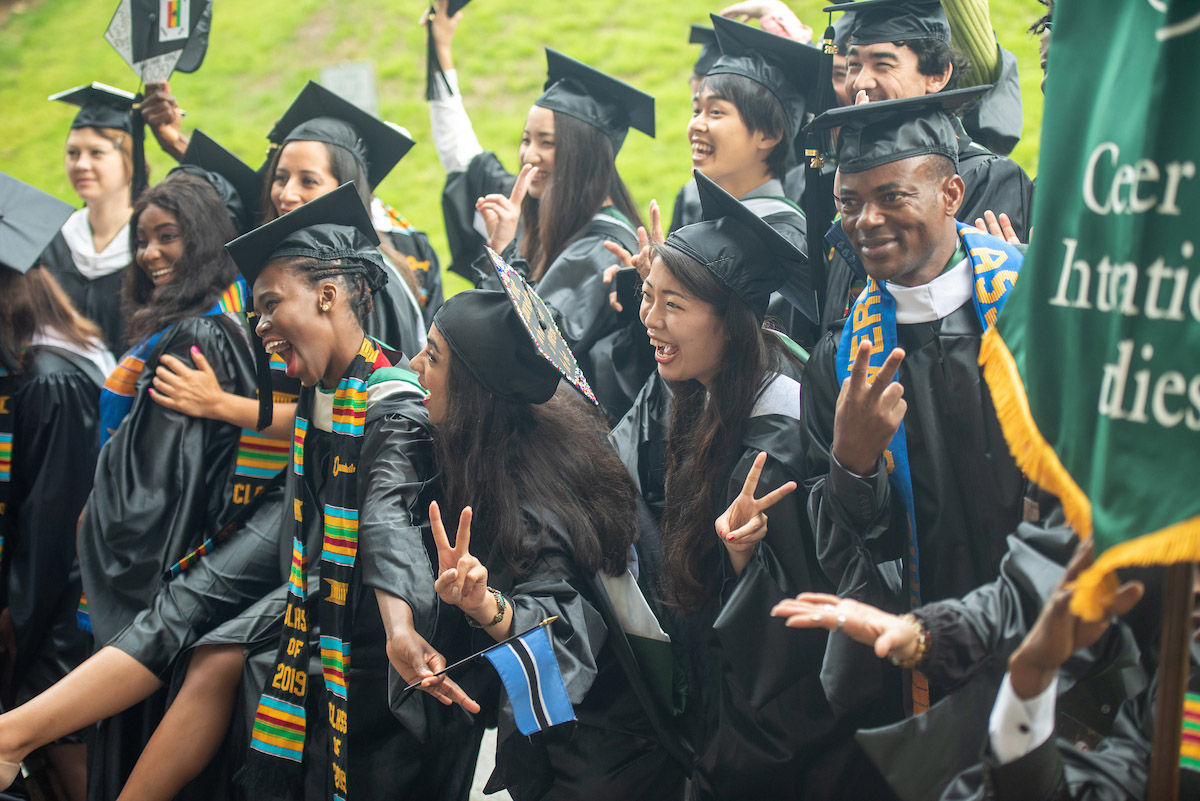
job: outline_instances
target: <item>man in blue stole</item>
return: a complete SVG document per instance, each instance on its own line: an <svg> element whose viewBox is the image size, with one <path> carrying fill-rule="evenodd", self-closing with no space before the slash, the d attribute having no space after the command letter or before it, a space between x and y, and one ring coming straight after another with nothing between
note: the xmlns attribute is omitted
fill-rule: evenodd
<svg viewBox="0 0 1200 801"><path fill-rule="evenodd" d="M840 127L836 192L843 230L870 277L840 331L829 332L817 346L807 367L802 394L810 475L810 511L822 568L843 594L898 613L931 601L961 596L996 577L1008 535L1024 518L1026 483L1008 451L977 361L982 333L995 320L1019 271L1023 254L1002 241L955 221L965 190L957 168L956 127L947 111L971 93L952 92L834 109L812 122L812 131ZM885 677L873 654L849 651L827 658L828 689L836 705L876 704L883 720L895 719L900 686L906 711L920 712L929 706L929 686L918 670L909 678Z"/></svg>

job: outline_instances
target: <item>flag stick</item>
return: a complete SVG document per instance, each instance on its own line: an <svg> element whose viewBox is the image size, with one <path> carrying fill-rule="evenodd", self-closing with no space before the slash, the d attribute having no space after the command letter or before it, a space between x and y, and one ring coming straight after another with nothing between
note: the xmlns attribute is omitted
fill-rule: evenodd
<svg viewBox="0 0 1200 801"><path fill-rule="evenodd" d="M1189 671L1189 644L1192 632L1191 618L1193 605L1193 563L1168 565L1163 601L1162 629L1160 643L1159 677L1155 710L1155 719L1147 797L1159 801L1178 801L1183 709Z"/></svg>
<svg viewBox="0 0 1200 801"><path fill-rule="evenodd" d="M548 625L557 620L558 616L551 616L523 632L509 637L460 660L436 673L424 677L416 683L406 686L401 695L398 703L402 703L414 691L420 688L422 682L427 679L443 675L517 639L524 636L537 629Z"/></svg>

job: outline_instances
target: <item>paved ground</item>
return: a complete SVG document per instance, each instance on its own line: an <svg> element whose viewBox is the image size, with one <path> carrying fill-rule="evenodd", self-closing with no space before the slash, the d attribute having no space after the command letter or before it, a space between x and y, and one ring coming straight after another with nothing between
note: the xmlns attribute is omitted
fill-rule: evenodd
<svg viewBox="0 0 1200 801"><path fill-rule="evenodd" d="M485 732L482 743L479 761L478 760L470 801L511 801L509 794L505 792L484 796L483 788L493 769L496 744L496 730L490 729Z"/></svg>

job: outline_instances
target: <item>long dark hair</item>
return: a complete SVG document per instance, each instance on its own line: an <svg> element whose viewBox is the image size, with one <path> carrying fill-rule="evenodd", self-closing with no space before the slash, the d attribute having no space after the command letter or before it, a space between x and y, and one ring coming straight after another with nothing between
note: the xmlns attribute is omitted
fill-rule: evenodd
<svg viewBox="0 0 1200 801"><path fill-rule="evenodd" d="M667 600L689 613L701 608L710 592L720 556L714 525L732 466L741 452L744 429L769 374L779 370L786 353L777 337L762 327L751 309L718 281L708 269L669 245L654 245L655 254L688 294L710 305L723 324L729 343L724 360L713 380L711 393L697 380L671 382L673 403L667 448L666 494L662 519L662 589Z"/></svg>
<svg viewBox="0 0 1200 801"><path fill-rule="evenodd" d="M360 199L369 213L372 205L372 193L366 168L348 149L322 141L329 158L331 175L339 186L353 180ZM382 236L379 248L394 265L415 297L420 298L420 286L408 262L408 258L394 247L386 236ZM271 221L279 216L270 197L277 167L284 146L272 150L265 173L267 177L260 200L260 211L263 223Z"/></svg>
<svg viewBox="0 0 1200 801"><path fill-rule="evenodd" d="M736 107L747 129L752 133L760 132L769 137L781 137L779 141L765 160L766 168L772 177L782 179L786 171L791 145L789 138L790 126L782 105L776 97L762 85L744 76L725 73L719 73L704 77L697 89L697 94L706 90L712 92L714 98L727 101Z"/></svg>
<svg viewBox="0 0 1200 801"><path fill-rule="evenodd" d="M127 341L132 344L180 320L207 312L237 275L236 266L223 246L238 235L220 197L206 180L186 173L174 173L141 194L134 208L130 223L130 249L136 260L137 244L136 228L141 215L150 204L173 214L180 229L184 244L184 253L175 265L174 279L158 288L136 263L124 272L122 291Z"/></svg>
<svg viewBox="0 0 1200 801"><path fill-rule="evenodd" d="M0 267L0 365L15 372L26 367L25 345L39 330L51 330L81 350L93 349L101 340L101 330L96 324L78 314L65 292L49 271L39 266L24 274L7 267Z"/></svg>
<svg viewBox="0 0 1200 801"><path fill-rule="evenodd" d="M524 231L520 249L530 265L532 279L539 279L570 242L579 235L602 206L606 198L637 227L643 224L632 197L617 171L612 143L598 128L555 110L554 155L553 179L540 200L527 195L522 204L521 215Z"/></svg>
<svg viewBox="0 0 1200 801"><path fill-rule="evenodd" d="M472 542L480 545L475 555L485 558L496 542L511 573L518 578L528 575L548 534L546 520L540 521L542 528L531 535L522 506L554 515L572 543L574 563L583 571L618 575L626 569L630 547L636 537L635 514L636 495L627 471L608 443L606 421L572 387L562 384L552 399L541 405L513 402L490 395L460 362L449 358L447 419L436 427L435 453L444 489L444 520L455 520L462 507L473 506Z"/></svg>

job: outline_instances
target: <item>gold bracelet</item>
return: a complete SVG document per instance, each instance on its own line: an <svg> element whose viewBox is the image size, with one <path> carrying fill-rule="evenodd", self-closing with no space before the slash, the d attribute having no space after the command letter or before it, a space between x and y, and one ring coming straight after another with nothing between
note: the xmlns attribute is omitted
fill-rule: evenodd
<svg viewBox="0 0 1200 801"><path fill-rule="evenodd" d="M496 616L490 621L482 624L469 615L465 615L469 625L474 628L490 628L500 623L504 618L507 607L507 601L501 592L488 586L487 591L492 594L496 601L498 610Z"/></svg>
<svg viewBox="0 0 1200 801"><path fill-rule="evenodd" d="M904 659L889 655L889 659L894 666L909 670L914 669L922 663L927 655L930 639L929 634L922 622L911 613L906 613L900 618L911 625L917 640L915 652L908 658Z"/></svg>

